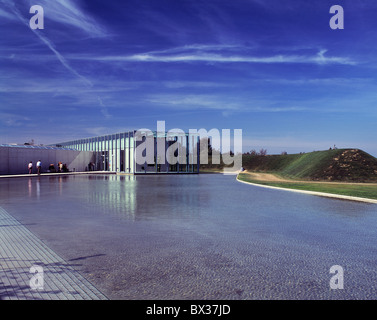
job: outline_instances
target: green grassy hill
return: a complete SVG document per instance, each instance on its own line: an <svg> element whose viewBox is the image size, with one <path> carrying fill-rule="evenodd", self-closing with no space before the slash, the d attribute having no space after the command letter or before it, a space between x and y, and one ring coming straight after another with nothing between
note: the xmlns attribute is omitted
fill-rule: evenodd
<svg viewBox="0 0 377 320"><path fill-rule="evenodd" d="M243 155L243 166L246 170L255 171L270 172L294 179L311 180L340 181L365 182L377 182L377 158L374 157L359 149L336 149L334 150L318 151L300 154L280 155L268 155L264 156L258 155Z"/></svg>

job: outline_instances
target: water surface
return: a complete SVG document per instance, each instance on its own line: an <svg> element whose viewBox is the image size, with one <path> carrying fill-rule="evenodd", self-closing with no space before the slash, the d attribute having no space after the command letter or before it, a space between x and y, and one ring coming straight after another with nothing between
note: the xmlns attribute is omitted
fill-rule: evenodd
<svg viewBox="0 0 377 320"><path fill-rule="evenodd" d="M119 299L377 299L377 285L377 205L325 198L247 185L237 182L234 177L214 174L194 175L126 176L102 175L0 179L0 205L32 231L61 256L70 263L110 298ZM338 264L344 268L344 290L330 290L330 267Z"/></svg>

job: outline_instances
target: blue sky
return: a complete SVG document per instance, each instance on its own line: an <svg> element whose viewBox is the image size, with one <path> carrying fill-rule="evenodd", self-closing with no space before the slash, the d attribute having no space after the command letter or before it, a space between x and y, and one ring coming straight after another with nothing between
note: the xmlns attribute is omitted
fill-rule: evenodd
<svg viewBox="0 0 377 320"><path fill-rule="evenodd" d="M36 143L46 144L142 128L156 129L157 121L165 120L167 129L243 129L243 151L264 148L271 154L285 151L289 153L328 149L330 146L358 148L377 156L376 130L377 114L377 2L373 0L331 1L281 0L134 0L130 1L68 0L0 0L0 143L23 143L34 139ZM36 3L44 8L44 30L31 30L29 8ZM332 30L329 25L331 5L342 5L344 9L344 30Z"/></svg>

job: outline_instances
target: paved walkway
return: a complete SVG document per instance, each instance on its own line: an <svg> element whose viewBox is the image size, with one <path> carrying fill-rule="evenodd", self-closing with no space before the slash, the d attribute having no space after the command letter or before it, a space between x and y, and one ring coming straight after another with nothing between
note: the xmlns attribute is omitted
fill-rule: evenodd
<svg viewBox="0 0 377 320"><path fill-rule="evenodd" d="M3 209L0 206L0 300L103 300L107 298L73 268L70 264L65 261L49 248L35 235ZM43 268L43 273L30 273L32 266L38 266ZM35 280L43 275L43 282ZM38 288L32 289L31 285ZM43 285L43 289L37 287Z"/></svg>

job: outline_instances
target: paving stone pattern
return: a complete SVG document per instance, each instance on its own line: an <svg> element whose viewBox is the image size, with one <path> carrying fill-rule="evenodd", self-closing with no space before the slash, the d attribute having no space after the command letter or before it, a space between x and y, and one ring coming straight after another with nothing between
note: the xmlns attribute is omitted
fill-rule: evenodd
<svg viewBox="0 0 377 320"><path fill-rule="evenodd" d="M0 300L106 300L107 298L68 263L47 246L39 238L2 208L0 206ZM37 266L42 267L43 273L31 273L31 266ZM43 275L43 282L35 280ZM34 290L30 284L34 284Z"/></svg>

